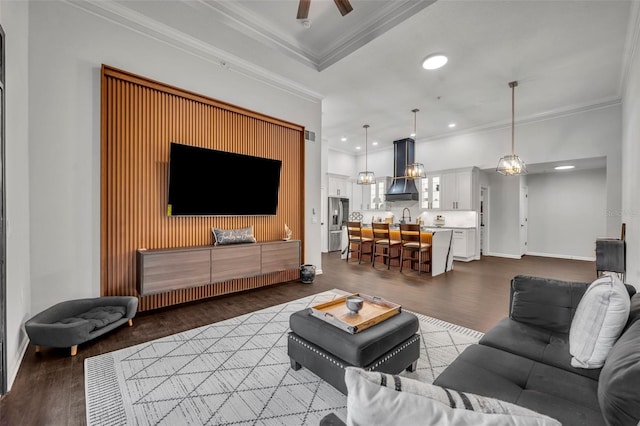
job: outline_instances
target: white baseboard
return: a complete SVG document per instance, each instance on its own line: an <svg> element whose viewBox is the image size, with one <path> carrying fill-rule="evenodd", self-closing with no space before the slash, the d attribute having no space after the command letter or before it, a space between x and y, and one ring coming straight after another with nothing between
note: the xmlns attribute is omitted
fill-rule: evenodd
<svg viewBox="0 0 640 426"><path fill-rule="evenodd" d="M557 258L566 259L586 261L596 261L595 257L576 256L559 254L542 253L536 252L528 252L527 255L545 257Z"/></svg>
<svg viewBox="0 0 640 426"><path fill-rule="evenodd" d="M29 340L26 335L25 336L19 347L18 354L15 358L13 365L8 365L7 369L10 374L7 378L7 392L9 392L17 376L18 371L23 359L29 344Z"/></svg>
<svg viewBox="0 0 640 426"><path fill-rule="evenodd" d="M482 255L485 256L490 256L507 258L516 259L521 259L521 256L517 255L510 254L506 254L490 252Z"/></svg>

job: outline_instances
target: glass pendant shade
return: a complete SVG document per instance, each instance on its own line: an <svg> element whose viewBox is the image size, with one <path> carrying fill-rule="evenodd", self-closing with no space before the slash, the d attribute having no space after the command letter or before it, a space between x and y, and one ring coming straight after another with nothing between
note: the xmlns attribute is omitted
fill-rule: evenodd
<svg viewBox="0 0 640 426"><path fill-rule="evenodd" d="M405 172L405 176L408 178L414 179L418 179L425 178L426 174L425 169L423 164L415 162L408 165Z"/></svg>
<svg viewBox="0 0 640 426"><path fill-rule="evenodd" d="M512 154L513 155L507 155L501 158L498 165L496 169L497 172L503 175L523 175L527 173L526 166L525 162L516 155Z"/></svg>
<svg viewBox="0 0 640 426"><path fill-rule="evenodd" d="M527 175L526 163L515 154L515 140L514 136L515 124L515 88L518 84L517 81L511 81L508 86L512 89L512 114L511 137L511 155L506 155L500 159L496 171L501 174L510 176L519 175Z"/></svg>
<svg viewBox="0 0 640 426"><path fill-rule="evenodd" d="M364 172L359 172L357 180L357 184L364 185L370 185L375 183L375 176L373 172L369 171L362 171Z"/></svg>
<svg viewBox="0 0 640 426"><path fill-rule="evenodd" d="M359 172L358 177L356 183L360 185L370 185L375 184L375 176L373 172L368 170L368 131L369 125L365 124L363 127L365 130L365 171Z"/></svg>

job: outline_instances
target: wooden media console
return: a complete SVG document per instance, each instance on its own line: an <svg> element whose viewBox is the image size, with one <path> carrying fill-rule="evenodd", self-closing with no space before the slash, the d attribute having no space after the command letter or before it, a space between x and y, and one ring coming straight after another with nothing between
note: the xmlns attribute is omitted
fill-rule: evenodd
<svg viewBox="0 0 640 426"><path fill-rule="evenodd" d="M299 270L301 262L301 240L290 240L288 241L271 241L252 244L244 244L217 246L201 246L159 249L137 249L137 290L141 296L170 292L176 290L225 282L232 280L260 276L290 270Z"/></svg>

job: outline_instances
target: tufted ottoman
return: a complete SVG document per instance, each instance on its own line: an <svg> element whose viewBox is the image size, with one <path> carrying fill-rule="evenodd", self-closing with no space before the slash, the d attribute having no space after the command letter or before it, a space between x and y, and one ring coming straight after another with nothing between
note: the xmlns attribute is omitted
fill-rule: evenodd
<svg viewBox="0 0 640 426"><path fill-rule="evenodd" d="M345 394L347 393L343 370L347 366L356 366L368 370L381 371L392 374L397 374L404 370L414 371L420 352L420 337L417 333L419 325L417 317L410 313L402 312L376 325L355 334L351 334L310 314L308 310L302 310L290 315L290 327L291 331L288 335L288 353L291 363L291 367L295 370L305 367Z"/></svg>

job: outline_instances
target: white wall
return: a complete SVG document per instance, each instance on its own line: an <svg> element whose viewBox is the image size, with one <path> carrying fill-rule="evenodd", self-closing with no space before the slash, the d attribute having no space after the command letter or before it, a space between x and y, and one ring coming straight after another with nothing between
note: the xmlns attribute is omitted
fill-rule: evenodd
<svg viewBox="0 0 640 426"><path fill-rule="evenodd" d="M29 100L29 121L30 125L28 178L22 179L24 193L29 188L31 208L30 229L32 309L19 317L29 316L61 300L100 295L100 67L103 63L259 112L300 124L316 133L321 141L321 101L298 96L221 66L202 56L197 56L86 12L65 2L50 1L45 2L30 2L28 27L24 15L22 19L23 28L28 28L29 85L23 85L20 95ZM320 144L307 142L305 165L305 262L320 265L320 223L313 223L311 212L320 208ZM16 351L16 343L12 337L9 350ZM21 74L27 75L25 61ZM10 283L12 293L16 284Z"/></svg>
<svg viewBox="0 0 640 426"><path fill-rule="evenodd" d="M623 131L622 146L623 169L622 190L622 204L621 211L612 211L610 215L621 216L622 223L626 223L626 243L627 247L626 262L626 282L634 285L640 290L640 168L637 163L640 157L640 23L636 21L635 26L636 30L635 38L631 44L636 48L630 60L631 66L626 78L626 86L623 96L623 110L622 127ZM636 8L640 7L637 2L633 5Z"/></svg>
<svg viewBox="0 0 640 426"><path fill-rule="evenodd" d="M571 258L587 260L595 260L595 239L605 236L606 218L607 212L603 195L606 191L606 169L593 169L573 172L535 174L527 176L528 194L528 254Z"/></svg>
<svg viewBox="0 0 640 426"><path fill-rule="evenodd" d="M529 164L585 158L606 157L607 161L606 193L602 193L605 211L618 212L622 204L621 183L622 179L621 166L621 125L622 109L620 105L615 105L516 125L516 153ZM511 233L519 224L517 203L519 187L505 180L512 179L493 172L499 159L510 151L510 126L499 129L460 134L434 140L418 140L416 146L416 160L423 163L427 171L434 171L475 166L489 170L490 202L489 208L491 212L489 242L489 253L520 257L520 248ZM369 153L369 168L378 176L393 176L393 147ZM609 214L606 218L606 228L603 233L609 236L620 235L621 217ZM358 157L357 166L362 167L364 157ZM517 204L511 206L512 196ZM508 214L516 214L513 219ZM515 191L510 194L503 191ZM558 253L568 255L572 253Z"/></svg>
<svg viewBox="0 0 640 426"><path fill-rule="evenodd" d="M28 2L2 1L0 3L0 23L5 31L6 41L6 80L5 85L6 101L6 127L5 131L6 143L5 181L6 185L6 251L7 260L6 269L7 299L6 304L7 384L10 389L27 345L27 340L22 325L30 316L31 289L30 285L29 218L29 166L28 162L29 148L28 141L29 131L28 98L29 91L28 82Z"/></svg>

